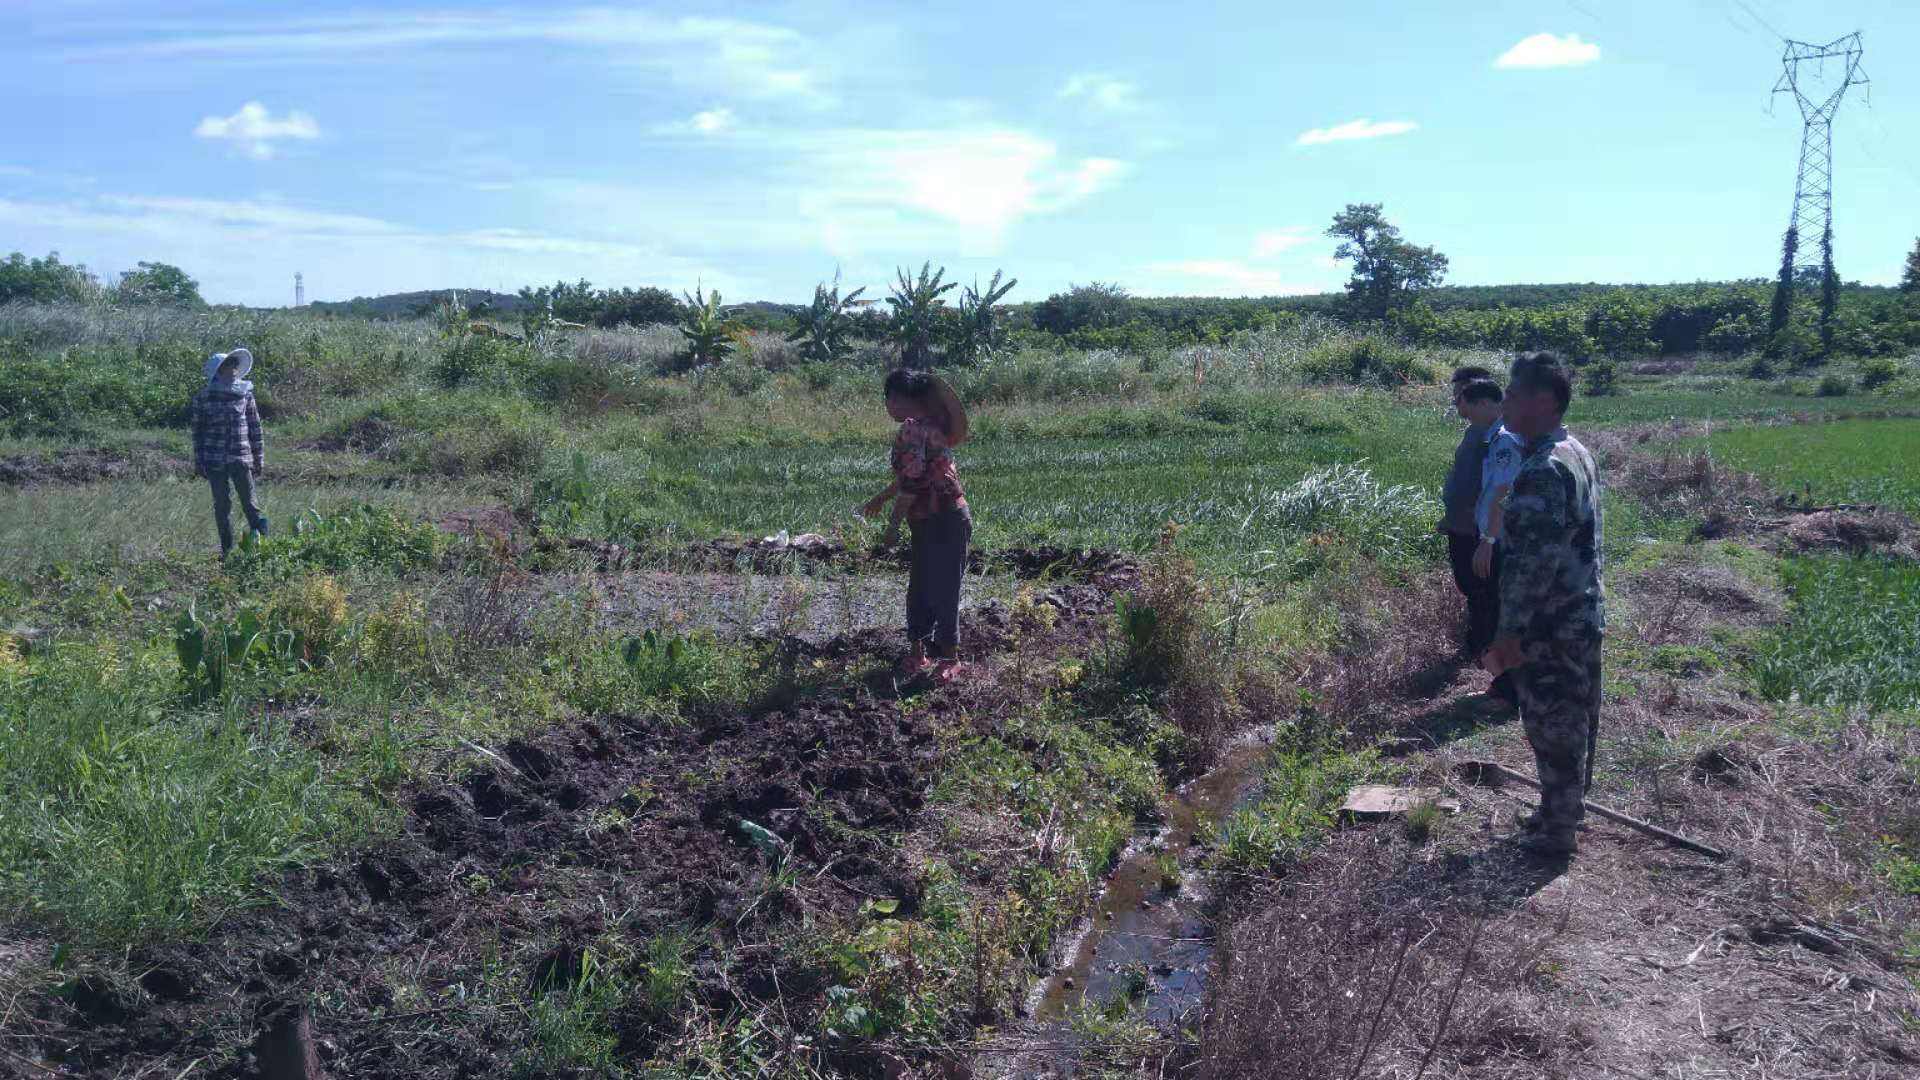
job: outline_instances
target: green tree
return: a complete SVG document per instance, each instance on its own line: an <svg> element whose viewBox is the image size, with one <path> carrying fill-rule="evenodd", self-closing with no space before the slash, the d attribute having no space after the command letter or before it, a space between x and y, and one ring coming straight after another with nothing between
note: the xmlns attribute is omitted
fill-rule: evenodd
<svg viewBox="0 0 1920 1080"><path fill-rule="evenodd" d="M640 326L678 323L682 316L682 303L668 291L655 287L641 287L604 290L597 294L591 321L599 326L610 327L623 325Z"/></svg>
<svg viewBox="0 0 1920 1080"><path fill-rule="evenodd" d="M931 265L927 260L916 277L910 277L902 267L897 269L898 280L892 287L887 301L892 308L889 335L901 347L901 362L904 366L922 368L931 366L934 360L933 343L940 338L949 312L942 295L957 287L957 282L943 282L945 269L930 273Z"/></svg>
<svg viewBox="0 0 1920 1080"><path fill-rule="evenodd" d="M681 331L687 343L689 359L694 366L704 366L725 360L736 349L732 334L734 328L721 311L721 297L718 292L706 293L698 286L695 293L686 295L686 307L681 322Z"/></svg>
<svg viewBox="0 0 1920 1080"><path fill-rule="evenodd" d="M587 280L583 279L572 284L557 280L554 285L535 288L523 287L518 292L519 298L529 307L543 309L556 319L584 324L592 321L600 309L599 296Z"/></svg>
<svg viewBox="0 0 1920 1080"><path fill-rule="evenodd" d="M204 306L196 281L178 267L163 263L142 261L137 264L137 269L123 273L115 291L117 299L128 304L150 304Z"/></svg>
<svg viewBox="0 0 1920 1080"><path fill-rule="evenodd" d="M1002 272L997 268L985 291L979 290L977 282L963 290L951 352L954 359L968 363L983 359L990 359L1004 341L1004 329L998 322L998 304L1017 284L1017 278L1001 283Z"/></svg>
<svg viewBox="0 0 1920 1080"><path fill-rule="evenodd" d="M1384 218L1382 204L1350 204L1337 216L1325 235L1341 239L1334 257L1353 261L1352 275L1346 287L1351 308L1365 318L1385 318L1389 312L1411 301L1417 292L1440 285L1448 268L1448 258L1429 247L1416 246L1404 240L1398 228Z"/></svg>
<svg viewBox="0 0 1920 1080"><path fill-rule="evenodd" d="M1082 329L1109 329L1126 323L1134 305L1125 288L1116 283L1093 282L1087 285L1071 285L1066 293L1055 293L1034 307L1031 318L1037 329L1063 336Z"/></svg>
<svg viewBox="0 0 1920 1080"><path fill-rule="evenodd" d="M799 344L802 359L815 362L832 362L851 350L851 340L855 326L853 311L860 304L859 297L866 291L863 287L841 296L839 272L830 286L824 282L817 284L812 304L795 316L796 326L786 340Z"/></svg>
<svg viewBox="0 0 1920 1080"><path fill-rule="evenodd" d="M0 262L0 305L14 300L48 303L64 301L83 302L97 298L100 292L99 282L81 265L62 263L56 251L42 258L29 260L17 250Z"/></svg>
<svg viewBox="0 0 1920 1080"><path fill-rule="evenodd" d="M1916 238L1914 247L1907 257L1902 279L1899 287L1904 292L1911 294L1920 294L1920 238Z"/></svg>

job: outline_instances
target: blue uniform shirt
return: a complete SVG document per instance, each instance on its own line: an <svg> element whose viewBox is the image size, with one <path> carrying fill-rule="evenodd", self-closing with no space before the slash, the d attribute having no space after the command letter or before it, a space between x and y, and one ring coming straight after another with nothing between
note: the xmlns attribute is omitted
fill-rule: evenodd
<svg viewBox="0 0 1920 1080"><path fill-rule="evenodd" d="M1497 422L1489 427L1486 437L1486 452L1482 463L1480 490L1475 509L1475 521L1479 534L1484 538L1488 532L1490 512L1499 487L1512 485L1525 459L1525 448L1521 439Z"/></svg>

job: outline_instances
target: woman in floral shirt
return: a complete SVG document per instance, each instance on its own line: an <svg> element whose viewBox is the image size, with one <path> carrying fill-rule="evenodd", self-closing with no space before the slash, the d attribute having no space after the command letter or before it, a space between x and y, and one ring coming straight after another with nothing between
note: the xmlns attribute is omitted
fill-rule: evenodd
<svg viewBox="0 0 1920 1080"><path fill-rule="evenodd" d="M912 536L912 557L907 599L907 619L911 650L902 672L916 675L932 664L937 678L949 679L958 671L958 608L972 530L972 517L958 477L951 449L967 437L967 420L956 394L945 382L924 371L902 369L891 372L885 381L886 409L899 424L891 454L892 484L863 507L866 516L875 516L892 500L893 508L887 534L889 545L896 539L901 518L907 520Z"/></svg>

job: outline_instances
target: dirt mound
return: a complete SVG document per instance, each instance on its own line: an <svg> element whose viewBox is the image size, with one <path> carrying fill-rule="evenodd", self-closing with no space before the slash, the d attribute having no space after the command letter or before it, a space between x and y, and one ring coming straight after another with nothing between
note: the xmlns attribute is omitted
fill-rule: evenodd
<svg viewBox="0 0 1920 1080"><path fill-rule="evenodd" d="M852 571L875 566L904 571L910 563L907 548L859 548L814 533L787 540L722 538L691 545L669 558L673 562L713 570L770 574L787 573L803 567ZM968 554L970 573L1004 573L1024 580L1076 582L1113 590L1133 587L1139 580L1139 561L1128 554L1110 551L1042 546L988 550L974 549ZM535 551L565 551L585 555L604 571L637 568L659 560L645 552L603 540L548 538L536 542Z"/></svg>
<svg viewBox="0 0 1920 1080"><path fill-rule="evenodd" d="M525 1013L544 992L580 977L588 950L643 949L656 935L693 931L690 994L712 1009L792 1007L826 993L820 967L772 946L801 926L856 916L863 902L892 898L904 914L918 910L922 888L909 834L922 828L926 795L942 764L935 730L1002 722L993 675L963 689L920 689L907 709L886 674L863 682L840 674L902 648L899 632L871 630L820 643L771 642L767 662L789 671L829 673L811 682L796 680L752 707L705 710L684 721L608 715L484 752L472 774L410 792L392 838L272 882L278 905L229 914L202 941L135 948L122 978L88 974L60 992L31 998L32 1055L78 1077L120 1076L140 1067L171 1076L197 1058L212 1077L240 1080L256 1074L246 1047L265 1019L289 1002L312 1002L319 1051L331 1075L378 1078L504 1076L524 1064ZM1020 648L1087 652L1111 615L1111 594L1088 584L1048 587L1037 601L1059 609L1047 632L1023 623ZM610 1019L622 1061L644 1061L673 1022L634 1006ZM970 654L1005 654L1017 621L1004 607L985 604L965 624Z"/></svg>
<svg viewBox="0 0 1920 1080"><path fill-rule="evenodd" d="M1626 604L1635 614L1634 627L1647 644L1658 645L1703 640L1706 626L1716 622L1750 629L1775 623L1784 611L1784 598L1728 567L1704 562L1669 562L1632 576L1630 589L1625 590Z"/></svg>
<svg viewBox="0 0 1920 1080"><path fill-rule="evenodd" d="M142 479L168 475L192 475L189 463L155 450L112 450L93 448L74 448L35 454L22 454L0 457L0 486L19 487L84 484L117 479Z"/></svg>
<svg viewBox="0 0 1920 1080"><path fill-rule="evenodd" d="M446 513L434 522L435 526L443 531L464 535L485 535L509 537L523 528L523 524L510 507L503 505L464 508Z"/></svg>
<svg viewBox="0 0 1920 1080"><path fill-rule="evenodd" d="M297 448L331 452L377 453L405 432L399 424L378 416L366 416L345 425L334 432L296 443Z"/></svg>
<svg viewBox="0 0 1920 1080"><path fill-rule="evenodd" d="M1802 551L1838 551L1854 554L1878 553L1900 555L1910 558L1920 557L1920 530L1910 518L1896 512L1873 509L1836 508L1810 512L1796 516L1785 524L1785 536L1794 547Z"/></svg>
<svg viewBox="0 0 1920 1080"><path fill-rule="evenodd" d="M116 1075L128 1062L159 1057L190 1058L245 1044L247 1031L280 1001L321 1001L315 1023L327 1066L343 1076L388 1077L508 1075L516 1052L505 1031L466 1030L456 1039L399 1037L377 1018L394 1012L396 971L430 995L484 984L488 949L520 972L509 980L529 993L564 978L567 961L604 933L641 938L673 927L718 924L740 939L763 939L793 911L755 884L767 859L740 827L745 820L776 835L811 878L808 911L851 913L866 896L895 897L908 909L918 900L914 872L883 839L912 825L938 760L931 729L949 703L903 715L895 703L861 691L845 697L798 702L763 714L710 717L689 725L610 718L500 749L494 766L413 796L401 836L346 861L288 874L275 890L286 906L231 916L209 942L137 950L138 990L92 979L40 1004L42 1050L76 1075ZM657 1036L642 1017L617 1033L638 1054ZM748 958L728 974L750 989L775 977ZM235 1078L253 1075L242 1059L212 1074Z"/></svg>

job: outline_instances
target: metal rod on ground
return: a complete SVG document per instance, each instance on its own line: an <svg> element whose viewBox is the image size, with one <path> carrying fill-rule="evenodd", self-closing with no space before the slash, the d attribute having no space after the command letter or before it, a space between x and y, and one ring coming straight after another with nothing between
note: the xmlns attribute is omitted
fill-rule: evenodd
<svg viewBox="0 0 1920 1080"><path fill-rule="evenodd" d="M1728 858L1727 852L1662 828L1589 800L1585 802L1586 808L1598 816L1625 826L1673 845L1719 860ZM1488 774L1521 783L1538 791L1541 785L1535 779L1495 762L1474 760L1460 762L1459 770L1473 780L1483 780Z"/></svg>

